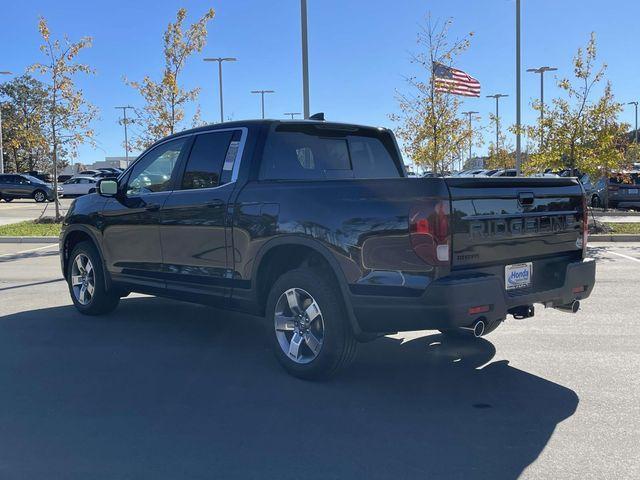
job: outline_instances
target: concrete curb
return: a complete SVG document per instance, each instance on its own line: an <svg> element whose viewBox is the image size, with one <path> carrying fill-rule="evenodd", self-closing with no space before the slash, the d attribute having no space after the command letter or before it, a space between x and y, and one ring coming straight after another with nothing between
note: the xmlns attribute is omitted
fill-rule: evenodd
<svg viewBox="0 0 640 480"><path fill-rule="evenodd" d="M588 243L605 242L640 242L640 234L593 234L588 236Z"/></svg>
<svg viewBox="0 0 640 480"><path fill-rule="evenodd" d="M54 236L0 236L0 243L58 243L60 237Z"/></svg>

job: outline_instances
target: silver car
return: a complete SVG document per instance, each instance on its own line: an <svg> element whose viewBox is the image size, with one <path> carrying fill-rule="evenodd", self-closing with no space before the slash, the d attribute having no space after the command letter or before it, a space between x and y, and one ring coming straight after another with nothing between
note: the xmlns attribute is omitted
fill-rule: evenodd
<svg viewBox="0 0 640 480"><path fill-rule="evenodd" d="M66 181L62 186L62 191L60 192L64 197L71 196L79 196L88 194L93 189L95 190L97 182L97 179L91 177L81 176L76 176Z"/></svg>

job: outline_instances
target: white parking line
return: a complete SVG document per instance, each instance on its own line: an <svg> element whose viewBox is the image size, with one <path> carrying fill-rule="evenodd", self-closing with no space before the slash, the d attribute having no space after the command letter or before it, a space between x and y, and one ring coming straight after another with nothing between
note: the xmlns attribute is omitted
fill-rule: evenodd
<svg viewBox="0 0 640 480"><path fill-rule="evenodd" d="M632 257L627 255L612 251L607 252L627 259L640 263L640 259Z"/></svg>
<svg viewBox="0 0 640 480"><path fill-rule="evenodd" d="M18 255L42 250L56 246L58 246L57 242L56 244L52 244L41 247L25 250L12 253L2 254L0 254L0 258L2 257L6 257Z"/></svg>

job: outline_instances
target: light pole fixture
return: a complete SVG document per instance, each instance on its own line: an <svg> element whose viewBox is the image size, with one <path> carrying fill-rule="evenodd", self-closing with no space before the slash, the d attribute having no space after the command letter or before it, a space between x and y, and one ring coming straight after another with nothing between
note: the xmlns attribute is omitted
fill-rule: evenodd
<svg viewBox="0 0 640 480"><path fill-rule="evenodd" d="M303 89L303 105L304 119L308 119L310 115L309 86L308 52L307 5L307 0L301 0L301 35L302 67Z"/></svg>
<svg viewBox="0 0 640 480"><path fill-rule="evenodd" d="M627 103L627 105L634 105L635 109L635 124L634 139L634 143L638 144L638 106L639 102L637 101L632 101Z"/></svg>
<svg viewBox="0 0 640 480"><path fill-rule="evenodd" d="M468 116L469 134L469 161L471 160L472 156L472 144L473 140L472 121L472 116L480 113L476 111L465 111L467 112L462 112L463 114Z"/></svg>
<svg viewBox="0 0 640 480"><path fill-rule="evenodd" d="M0 174L4 174L4 165L3 150L2 143L3 145L2 130L2 126L1 107L1 103L0 106ZM0 71L0 74L5 75L10 75L13 73L9 71Z"/></svg>
<svg viewBox="0 0 640 480"><path fill-rule="evenodd" d="M133 109L133 107L129 106L116 106L115 109L121 109L123 113L124 136L125 140L125 156L128 166L129 158L129 148L128 139L127 122L128 124L127 117L127 109Z"/></svg>
<svg viewBox="0 0 640 480"><path fill-rule="evenodd" d="M527 72L536 73L540 75L540 149L542 150L544 138L544 129L543 125L544 115L544 73L546 72L557 71L557 68L553 67L545 66L537 68L531 68L527 69Z"/></svg>
<svg viewBox="0 0 640 480"><path fill-rule="evenodd" d="M275 91L273 90L254 90L250 92L253 94L261 94L261 105L262 119L266 118L265 117L264 99L264 95L267 94L275 93Z"/></svg>
<svg viewBox="0 0 640 480"><path fill-rule="evenodd" d="M495 145L496 153L497 154L499 147L499 132L500 128L499 119L499 102L500 98L508 97L510 95L506 94L497 93L492 95L487 95L486 98L495 98L495 103L496 109L495 107L496 135L496 141Z"/></svg>
<svg viewBox="0 0 640 480"><path fill-rule="evenodd" d="M222 62L234 62L238 59L234 57L216 57L214 58L204 58L203 61L208 62L218 62L219 84L220 113L220 123L224 122L223 101L223 93L222 70Z"/></svg>
<svg viewBox="0 0 640 480"><path fill-rule="evenodd" d="M300 112L285 112L284 115L286 115L290 116L293 121L294 117L294 116L298 115L302 115L301 114Z"/></svg>

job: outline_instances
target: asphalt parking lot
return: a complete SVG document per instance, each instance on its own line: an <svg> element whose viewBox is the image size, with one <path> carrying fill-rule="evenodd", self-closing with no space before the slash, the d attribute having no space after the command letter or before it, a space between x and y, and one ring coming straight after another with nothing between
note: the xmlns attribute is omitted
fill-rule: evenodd
<svg viewBox="0 0 640 480"><path fill-rule="evenodd" d="M386 337L362 346L355 364L329 383L309 383L289 377L279 368L267 346L268 329L259 318L142 296L127 297L113 314L97 318L83 317L74 311L59 270L55 244L0 245L0 478L130 479L255 478L301 479L356 478L565 479L640 478L640 316L636 292L640 283L640 244L598 244L590 253L598 259L597 286L577 316L540 308L534 319L511 320L484 339L451 341L429 331Z"/></svg>
<svg viewBox="0 0 640 480"><path fill-rule="evenodd" d="M54 216L55 212L55 206L53 202L38 203L30 199L16 199L9 203L2 201L0 204L0 225L15 223L23 221L36 219L42 216ZM69 198L60 198L61 213L64 214L73 200Z"/></svg>

